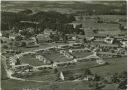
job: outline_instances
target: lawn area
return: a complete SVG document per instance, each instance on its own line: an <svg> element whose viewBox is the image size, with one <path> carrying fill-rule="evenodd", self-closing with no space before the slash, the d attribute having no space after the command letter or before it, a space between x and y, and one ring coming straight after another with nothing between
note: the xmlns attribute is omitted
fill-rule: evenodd
<svg viewBox="0 0 128 90"><path fill-rule="evenodd" d="M41 90L50 90L49 86L49 82L35 83L37 82L29 82L14 80L9 79L7 80L2 80L2 81L1 85L2 83L1 87L2 85L2 90L22 90L26 88L33 89L31 88L36 88L37 89L38 88L40 90L41 87Z"/></svg>
<svg viewBox="0 0 128 90"><path fill-rule="evenodd" d="M51 51L48 53L42 53L41 55L45 56L48 60L51 60L55 62L64 62L72 60L68 58L63 55L62 56L59 52L55 51Z"/></svg>
<svg viewBox="0 0 128 90"><path fill-rule="evenodd" d="M106 59L104 60L110 63L110 65L108 65L100 67L93 68L90 70L94 73L98 73L97 74L105 76L107 74L112 74L117 72L118 73L123 72L121 71L126 71L127 69L127 57L120 57L122 58L118 58Z"/></svg>
<svg viewBox="0 0 128 90"><path fill-rule="evenodd" d="M47 74L43 75L38 75L30 76L27 78L25 79L27 80L31 80L44 81L51 81L51 82L56 80L56 74Z"/></svg>
<svg viewBox="0 0 128 90"><path fill-rule="evenodd" d="M22 57L20 57L21 62L27 64L29 64L35 66L40 66L45 64L43 62L38 60L38 58L37 60L35 55L33 55L28 54Z"/></svg>
<svg viewBox="0 0 128 90"><path fill-rule="evenodd" d="M67 66L68 67L62 67L64 66L57 67L63 71L68 71L78 73L82 73L84 69L85 70L87 68L88 68L98 65L96 62L97 61L89 61L85 62L77 62L76 64Z"/></svg>
<svg viewBox="0 0 128 90"><path fill-rule="evenodd" d="M86 57L92 54L92 52L73 52L72 55L78 58L81 58Z"/></svg>
<svg viewBox="0 0 128 90"><path fill-rule="evenodd" d="M9 80L3 80L2 83L2 90L22 90L26 88L31 90L35 89L36 90L92 90L92 89L88 87L88 83L87 81L83 81L69 82L59 82L61 83L57 82L28 82L27 80L27 82L15 80L7 79ZM108 84L101 90L117 90L117 85L115 84Z"/></svg>
<svg viewBox="0 0 128 90"><path fill-rule="evenodd" d="M57 62L63 62L71 60L72 59L69 59L66 57L62 55L58 52L54 51L50 51L49 53L41 53L41 55L43 55L46 59L51 60ZM43 62L38 60L38 58L37 60L35 55L26 55L20 58L21 59L23 63L27 63L31 65L36 66L44 65L44 63ZM22 50L23 52L27 51L31 51L45 48L50 47L54 45L54 46L59 45L61 44L59 43L55 43L57 44L48 44L40 45L39 47L27 48L23 48Z"/></svg>

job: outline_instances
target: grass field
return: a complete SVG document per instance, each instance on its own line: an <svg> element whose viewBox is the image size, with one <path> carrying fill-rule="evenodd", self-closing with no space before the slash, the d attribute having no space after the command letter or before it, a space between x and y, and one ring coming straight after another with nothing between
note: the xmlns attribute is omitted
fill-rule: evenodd
<svg viewBox="0 0 128 90"><path fill-rule="evenodd" d="M54 62L63 62L72 60L68 58L63 55L62 56L59 52L55 51L50 51L49 53L45 53L43 54L42 52L42 55L46 57L48 60L52 60Z"/></svg>
<svg viewBox="0 0 128 90"><path fill-rule="evenodd" d="M48 74L44 75L40 75L28 76L30 77L24 79L28 80L32 80L43 81L51 81L51 82L56 80L56 74Z"/></svg>
<svg viewBox="0 0 128 90"><path fill-rule="evenodd" d="M25 90L23 89L28 88L30 90L34 90L32 89L36 90L34 89L39 90L90 90L90 88L88 86L88 82L84 81L86 82L78 82L80 81L76 82L59 82L61 83L55 82L37 82L39 83L35 82L26 82L14 80L4 80L2 84L2 90Z"/></svg>
<svg viewBox="0 0 128 90"><path fill-rule="evenodd" d="M110 63L110 65L108 65L101 67L93 68L90 70L94 73L96 73L100 75L104 76L108 74L112 74L117 72L118 73L123 72L121 71L126 71L127 69L127 57L120 57L122 58L118 58L106 59L104 60Z"/></svg>
<svg viewBox="0 0 128 90"><path fill-rule="evenodd" d="M32 89L37 90L94 90L92 89L88 86L88 82L87 81L83 81L69 82L26 82L14 80L9 79L11 80L6 80L2 81L2 90L24 90L25 88L30 90L34 90ZM101 90L117 90L117 85L115 84L108 84Z"/></svg>
<svg viewBox="0 0 128 90"><path fill-rule="evenodd" d="M72 60L62 55L58 52L54 51L51 51L47 53L39 53L46 58L48 60L55 62L64 62ZM45 63L41 61L40 62L37 58L36 60L36 55L32 55L28 54L29 55L26 55L20 58L20 61L21 59L22 63L26 63L31 65L36 66L44 65Z"/></svg>
<svg viewBox="0 0 128 90"><path fill-rule="evenodd" d="M27 64L29 64L33 66L40 66L45 64L43 62L38 60L38 58L37 60L35 55L26 54L28 55L26 55L22 57L20 57L21 62Z"/></svg>

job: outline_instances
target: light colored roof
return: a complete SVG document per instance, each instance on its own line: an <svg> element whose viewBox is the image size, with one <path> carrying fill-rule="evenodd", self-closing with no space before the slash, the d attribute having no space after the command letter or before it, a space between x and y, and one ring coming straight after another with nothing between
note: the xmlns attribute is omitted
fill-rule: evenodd
<svg viewBox="0 0 128 90"><path fill-rule="evenodd" d="M100 46L107 46L114 47L118 47L118 45L112 44L100 44Z"/></svg>
<svg viewBox="0 0 128 90"><path fill-rule="evenodd" d="M46 40L51 40L51 39L48 35L42 34L38 34L37 37L39 40L48 41Z"/></svg>

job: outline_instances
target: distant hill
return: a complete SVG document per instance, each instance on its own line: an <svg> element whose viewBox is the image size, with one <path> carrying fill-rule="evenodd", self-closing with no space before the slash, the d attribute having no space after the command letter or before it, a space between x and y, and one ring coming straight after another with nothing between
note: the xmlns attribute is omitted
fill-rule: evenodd
<svg viewBox="0 0 128 90"><path fill-rule="evenodd" d="M80 1L82 2L74 1L55 1L53 2L49 1L51 2L47 1L2 1L1 5L2 11L13 11L15 12L20 11L24 9L30 9L34 11L40 11L51 10L55 10L59 12L59 11L62 12L62 11L66 13L67 12L69 12L66 10L69 10L70 13L72 9L72 11L75 11L79 10L84 11L94 11L100 13L115 11L118 12L123 12L121 13L126 14L126 1L92 1L94 2L90 1L92 2L88 1Z"/></svg>

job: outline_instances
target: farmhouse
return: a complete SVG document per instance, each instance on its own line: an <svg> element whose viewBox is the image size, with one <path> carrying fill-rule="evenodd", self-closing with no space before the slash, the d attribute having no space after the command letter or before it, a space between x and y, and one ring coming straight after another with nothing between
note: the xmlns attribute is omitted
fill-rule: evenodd
<svg viewBox="0 0 128 90"><path fill-rule="evenodd" d="M114 40L114 38L108 37L106 37L104 41L109 44L112 44Z"/></svg>
<svg viewBox="0 0 128 90"><path fill-rule="evenodd" d="M94 35L94 41L100 41L104 42L104 41L106 37L106 35L102 35L98 34L99 35Z"/></svg>
<svg viewBox="0 0 128 90"><path fill-rule="evenodd" d="M127 47L127 40L124 40L120 41L122 45L122 47Z"/></svg>
<svg viewBox="0 0 128 90"><path fill-rule="evenodd" d="M42 43L50 41L51 39L49 36L49 34L39 34L36 36L39 43Z"/></svg>
<svg viewBox="0 0 128 90"><path fill-rule="evenodd" d="M38 47L40 45L38 45L36 40L35 37L33 37L28 39L22 40L21 41L22 46L29 47Z"/></svg>
<svg viewBox="0 0 128 90"><path fill-rule="evenodd" d="M125 22L119 22L119 23L124 30L127 30L127 23Z"/></svg>

